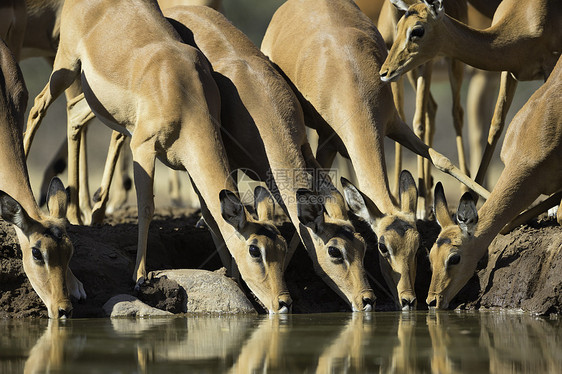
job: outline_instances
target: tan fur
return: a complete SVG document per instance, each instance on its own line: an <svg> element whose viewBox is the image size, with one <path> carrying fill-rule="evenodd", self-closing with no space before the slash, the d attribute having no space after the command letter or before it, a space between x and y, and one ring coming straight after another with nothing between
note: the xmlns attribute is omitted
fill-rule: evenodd
<svg viewBox="0 0 562 374"><path fill-rule="evenodd" d="M436 243L431 250L430 257L433 273L427 303L432 303L438 308L447 308L452 299L474 273L478 261L486 252L489 244L505 225L542 194L550 194L562 189L562 111L560 104L562 97L562 62L559 60L547 82L536 91L513 119L507 132L501 155L505 167L489 198L478 212L478 222L471 233L463 232L459 226L443 218L442 214L449 214L445 206L436 212L442 229ZM446 261L454 253L460 254L460 262L455 265L446 266Z"/></svg>
<svg viewBox="0 0 562 374"><path fill-rule="evenodd" d="M323 233L306 227L299 222L296 192L299 188L310 188L312 179L319 176L308 175L307 168L318 173L319 166L311 153L306 135L302 111L297 99L285 81L277 72L268 60L243 33L230 24L226 18L214 10L203 7L179 7L164 11L165 15L186 26L188 30L179 27L178 30L186 42L196 44L211 62L222 98L222 132L228 157L233 167L253 170L261 180L267 182L271 190L278 192L278 201L287 213L310 254L316 269L338 293L348 301L353 310L362 310L367 307L364 300L374 301L374 296L365 278L363 265L364 243L360 240L335 237L328 229ZM338 227L354 230L345 213L345 203L328 178L323 188L328 190L331 197L325 205L330 215L325 218ZM347 257L344 264L336 264L329 258L328 251L329 246L338 246ZM274 207L263 207L271 214Z"/></svg>
<svg viewBox="0 0 562 374"><path fill-rule="evenodd" d="M81 284L67 267L73 252L73 247L65 231L66 194L60 181L54 182L49 199L49 214L42 213L37 206L31 189L23 152L22 139L23 118L27 101L27 93L20 70L7 46L0 40L0 53L2 81L0 100L0 158L2 162L0 172L0 210L2 217L15 225L22 253L24 269L32 285L47 307L50 318L69 317L72 307L69 299L70 295L80 298L87 297ZM32 247L40 256L40 260L33 260Z"/></svg>
<svg viewBox="0 0 562 374"><path fill-rule="evenodd" d="M484 30L476 30L442 13L432 11L426 3L410 6L411 16L402 18L398 25L397 41L394 45L380 71L382 75L390 79L415 67L440 54L455 58L475 67L486 70L504 71L486 148L476 179L476 183L481 183L484 177L495 147L504 126L505 118L515 91L516 83L514 79L523 80L545 79L553 68L562 50L562 30L559 23L562 18L562 9L556 0L545 0L526 2L508 0L502 2L497 8L492 21L492 26ZM417 40L406 40L408 32L413 28L424 27L425 35ZM436 7L441 2L435 1Z"/></svg>
<svg viewBox="0 0 562 374"><path fill-rule="evenodd" d="M134 280L143 281L146 276L145 264L148 228L154 210L153 193L154 164L156 156L171 168L187 169L204 202L203 213L218 241L224 241L249 287L271 312L281 309L280 300L285 300L287 294L282 275L283 264L286 253L286 244L279 234L270 239L256 234L265 223L252 218L240 203L236 195L221 190L235 191L219 130L220 98L207 61L200 52L182 43L178 35L162 15L156 2L147 0L95 1L68 0L64 3L61 19L61 38L50 81L37 98L30 113L28 128L37 128L49 105L73 82L81 79L86 100L98 118L113 129L132 135L131 140L139 216L139 238ZM257 245L263 255L257 259L250 256L249 247ZM234 214L233 220L226 221L225 212Z"/></svg>
<svg viewBox="0 0 562 374"><path fill-rule="evenodd" d="M69 344L71 344L68 339L72 334L72 330L57 320L49 320L48 324L44 332L41 336L30 350L24 368L23 373L35 373L56 370L62 370L68 359Z"/></svg>
<svg viewBox="0 0 562 374"><path fill-rule="evenodd" d="M408 77L416 92L416 107L412 124L415 134L430 147L432 146L435 127L436 104L429 90L432 74L433 59L409 73ZM459 61L452 59L447 59L447 64L452 92L453 106L452 110L453 122L456 134L456 142L460 168L462 172L469 175L462 138L463 118L464 112L460 100L460 92L463 76L463 66ZM389 49L396 40L397 24L406 9L398 9L388 0L382 9L379 19L378 27ZM430 209L431 196L428 192L431 188L431 176L429 163L424 161L422 157L418 155L418 178L420 182L420 194L418 209L418 218L425 219ZM446 11L451 17L466 22L467 18L467 9L466 0L446 1ZM410 6L420 2L419 0L399 1L396 6ZM403 100L395 101L398 111L402 114ZM396 84L401 85L404 80L398 79ZM401 168L401 160L395 166ZM395 89L402 90L401 86ZM394 174L398 175L399 169Z"/></svg>
<svg viewBox="0 0 562 374"><path fill-rule="evenodd" d="M385 216L406 216L394 204L389 191L384 159L383 139L386 134L417 153L428 157L433 156L433 161L441 168L451 171L462 178L462 174L445 158L423 144L399 117L394 107L389 85L382 82L376 73L387 53L382 39L371 22L351 1L288 0L274 15L262 43L262 49L282 70L298 90L308 126L315 127L320 135L318 156L319 162L326 167L330 166L336 151L349 155L356 170L361 190ZM417 245L415 239L394 244L396 252L408 253L408 258L413 259ZM415 216L409 216L408 220L415 229ZM403 290L409 290L411 299L413 288L413 282ZM385 228L374 229L379 236Z"/></svg>

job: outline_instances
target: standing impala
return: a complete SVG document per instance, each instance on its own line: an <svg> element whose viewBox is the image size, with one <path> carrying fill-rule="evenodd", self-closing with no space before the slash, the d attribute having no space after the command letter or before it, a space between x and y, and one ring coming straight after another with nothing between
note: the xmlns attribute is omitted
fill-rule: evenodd
<svg viewBox="0 0 562 374"><path fill-rule="evenodd" d="M516 115L507 131L501 154L505 166L489 198L477 212L472 196L468 193L462 196L457 213L457 223L451 219L441 183L437 185L435 191L435 208L436 216L442 230L430 252L430 259L433 272L427 301L428 305L446 309L452 299L473 275L478 261L486 254L488 246L504 226L542 194L550 194L562 189L562 109L560 105L562 101L562 62L560 58L546 83L538 89Z"/></svg>
<svg viewBox="0 0 562 374"><path fill-rule="evenodd" d="M430 60L417 69L411 71L408 76L416 92L415 109L412 126L415 134L431 148L435 131L435 118L437 106L429 90L431 81L434 60ZM459 164L462 172L468 175L464 147L462 139L463 117L464 113L461 103L460 96L464 69L464 65L455 59L446 59L446 63L452 92L452 107L453 123L456 135L456 142ZM396 26L403 13L403 8L419 2L422 0L387 0L381 10L377 26L389 49L396 40L397 34ZM429 160L418 157L418 178L420 186L420 196L418 210L418 217L424 219L430 209L432 178L431 179ZM467 21L467 0L448 0L445 4L445 11L452 17L465 22ZM397 110L402 116L403 110L403 80L398 80L393 88ZM400 146L397 142L396 147L395 177L401 171ZM384 77L380 79L387 81Z"/></svg>
<svg viewBox="0 0 562 374"><path fill-rule="evenodd" d="M69 297L71 295L79 299L86 297L82 284L75 278L68 265L74 249L65 229L66 195L63 184L57 179L53 179L48 190L48 215L41 212L33 196L24 157L22 141L23 119L27 102L27 93L21 72L7 46L0 38L0 159L0 216L15 226L22 253L24 270L35 290L47 307L50 318L70 317L72 306Z"/></svg>
<svg viewBox="0 0 562 374"><path fill-rule="evenodd" d="M358 214L368 221L379 238L384 237L388 240L379 249L399 275L388 274L387 279L406 278L410 276L404 271L415 268L415 259L419 238L416 228L415 217L395 205L389 190L384 158L384 136L388 136L404 145L416 153L432 160L436 166L475 188L484 195L488 193L477 186L446 158L424 144L399 117L394 106L390 86L382 82L377 72L386 56L386 48L380 35L372 23L351 0L289 0L280 7L274 15L262 43L262 49L280 69L295 87L303 108L307 125L316 129L319 135L318 160L323 167L329 167L337 152L349 156L356 171L361 190L366 197L374 203ZM413 308L415 303L413 278L397 291L396 303L403 308ZM393 281L389 288L397 288ZM406 190L410 191L412 186L408 184ZM398 258L401 264L395 267Z"/></svg>
<svg viewBox="0 0 562 374"><path fill-rule="evenodd" d="M249 169L261 180L267 183L278 201L290 218L310 255L317 273L340 295L348 302L354 311L369 311L373 309L375 297L365 278L363 263L365 244L348 219L343 199L328 178L322 181L321 191L312 192L308 190L315 178L327 178L320 171L307 140L301 107L292 90L267 59L242 32L237 29L220 13L205 7L178 7L163 11L185 42L199 48L209 60L214 71L213 75L221 93L221 131L230 165L234 168ZM292 256L289 252L285 265Z"/></svg>
<svg viewBox="0 0 562 374"><path fill-rule="evenodd" d="M148 229L154 210L153 192L154 170L156 157L172 168L187 170L201 199L203 215L215 236L223 263L229 267L230 255L224 252L224 242L235 260L242 276L249 287L271 312L287 312L291 301L283 280L283 264L287 250L285 241L269 222L257 221L249 214L237 196L220 134L220 101L218 89L211 75L211 69L206 58L197 50L184 44L172 27L162 15L155 0L66 0L62 10L60 31L61 37L50 80L36 99L29 116L28 131L34 133L49 106L74 81L81 80L85 98L92 110L100 120L110 127L131 136L131 147L134 163L134 175L138 206L138 249L133 279L139 283L146 278L146 257Z"/></svg>
<svg viewBox="0 0 562 374"><path fill-rule="evenodd" d="M547 79L562 51L562 8L559 0L537 0L529 1L507 0L502 1L494 14L491 27L484 30L476 30L450 17L443 11L443 0L424 1L402 9L407 11L398 24L397 38L380 72L382 79L391 80L440 54L455 58L477 68L485 70L503 71L500 86L500 91L489 132L488 141L476 179L477 184L482 182L504 125L506 116L517 85L517 80Z"/></svg>

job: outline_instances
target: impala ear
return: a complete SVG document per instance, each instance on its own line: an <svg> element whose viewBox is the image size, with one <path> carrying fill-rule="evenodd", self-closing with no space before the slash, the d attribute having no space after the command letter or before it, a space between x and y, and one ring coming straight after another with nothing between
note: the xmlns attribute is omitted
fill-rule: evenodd
<svg viewBox="0 0 562 374"><path fill-rule="evenodd" d="M254 191L254 207L257 214L259 220L266 221L272 221L274 217L275 211L275 205L274 200L270 192L264 187L257 185Z"/></svg>
<svg viewBox="0 0 562 374"><path fill-rule="evenodd" d="M438 182L435 188L434 199L434 207L435 215L439 224L442 228L454 224L454 223L449 213L447 202L445 196L443 187L441 182Z"/></svg>
<svg viewBox="0 0 562 374"><path fill-rule="evenodd" d="M376 219L384 217L383 215L373 202L367 197L354 185L350 181L343 177L341 177L341 181L343 188L345 199L349 207L349 210L358 217L371 225Z"/></svg>
<svg viewBox="0 0 562 374"><path fill-rule="evenodd" d="M231 225L240 232L247 223L246 211L242 203L237 195L231 191L224 189L219 193L219 197L221 209L221 214L225 221Z"/></svg>
<svg viewBox="0 0 562 374"><path fill-rule="evenodd" d="M409 171L403 170L400 175L399 183L400 210L403 212L411 213L416 214L417 205L418 191L414 179Z"/></svg>
<svg viewBox="0 0 562 374"><path fill-rule="evenodd" d="M67 206L68 200L68 195L61 180L57 177L54 177L51 181L49 185L47 196L47 204L48 210L51 216L58 218L62 218L66 217Z"/></svg>
<svg viewBox="0 0 562 374"><path fill-rule="evenodd" d="M297 212L299 220L302 224L311 228L315 231L318 231L319 227L324 223L324 208L321 202L321 197L307 189L299 188L296 193L297 203Z"/></svg>
<svg viewBox="0 0 562 374"><path fill-rule="evenodd" d="M31 218L20 204L14 199L9 195L3 191L0 191L0 214L3 219L19 228L26 236L29 236L32 228L36 221Z"/></svg>
<svg viewBox="0 0 562 374"><path fill-rule="evenodd" d="M390 0L391 3L398 9L403 11L407 11L409 7L403 0Z"/></svg>
<svg viewBox="0 0 562 374"><path fill-rule="evenodd" d="M466 192L461 198L456 215L456 218L459 226L464 233L470 236L474 234L475 229L478 222L478 213L476 207L475 201L473 196L470 192Z"/></svg>
<svg viewBox="0 0 562 374"><path fill-rule="evenodd" d="M431 13L434 17L435 19L439 19L443 17L444 13L443 0L423 0L424 4L428 7Z"/></svg>

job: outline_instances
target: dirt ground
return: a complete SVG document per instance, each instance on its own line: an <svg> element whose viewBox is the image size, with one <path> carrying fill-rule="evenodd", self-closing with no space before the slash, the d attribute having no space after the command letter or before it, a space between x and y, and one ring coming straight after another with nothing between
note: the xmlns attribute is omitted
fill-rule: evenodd
<svg viewBox="0 0 562 374"><path fill-rule="evenodd" d="M507 235L498 237L492 245L489 258L482 261L478 272L452 303L452 307L521 309L542 314L562 312L562 257L559 252L562 245L562 229L553 220L541 220L521 227ZM132 277L137 238L136 209L130 208L108 218L106 225L91 227L69 226L68 232L74 244L75 252L70 265L74 273L83 283L88 296L86 302L74 303L74 317L103 317L102 306L111 296L122 293L133 293ZM199 217L198 212L178 209L158 209L150 228L147 265L149 270L180 268L220 269L221 264L208 231L194 227ZM19 249L13 228L4 222L0 222L0 318L35 317L47 317L46 309L32 288L23 271ZM348 305L335 294L312 270L312 264L303 247L299 247L286 272L287 284L293 300L293 313L350 311ZM419 310L427 308L425 301L431 276L427 254L439 232L439 227L435 222L420 222L417 223L423 238L418 254L416 289ZM378 256L373 246L375 239L359 221L354 223L370 244L365 259L365 266L377 298L376 310L393 310L394 306L384 288L384 280L379 273ZM295 229L287 222L279 224L282 233L289 242ZM260 307L246 289L250 299L259 311Z"/></svg>

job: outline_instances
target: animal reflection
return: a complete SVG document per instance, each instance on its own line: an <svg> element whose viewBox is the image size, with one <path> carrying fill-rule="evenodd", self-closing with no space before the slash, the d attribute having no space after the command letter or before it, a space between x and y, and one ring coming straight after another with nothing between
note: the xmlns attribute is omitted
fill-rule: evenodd
<svg viewBox="0 0 562 374"><path fill-rule="evenodd" d="M39 330L26 324L1 326L7 335L0 338L1 347L8 346L2 340L10 340L14 349L30 353L23 367L23 373L95 370L101 371L154 372L196 371L202 372L256 373L281 372L334 373L376 372L383 373L525 373L529 372L558 373L562 367L562 349L558 343L561 322L523 314L462 312L390 313L316 316L268 316L264 318L223 316L219 318L208 316L166 319L112 319L108 329L105 323L81 324L51 320L39 338ZM16 354L13 359L0 356L0 372L11 372L19 366ZM117 343L110 348L103 343L109 338ZM26 342L13 338L26 336ZM35 345L29 350L28 346L36 339Z"/></svg>

